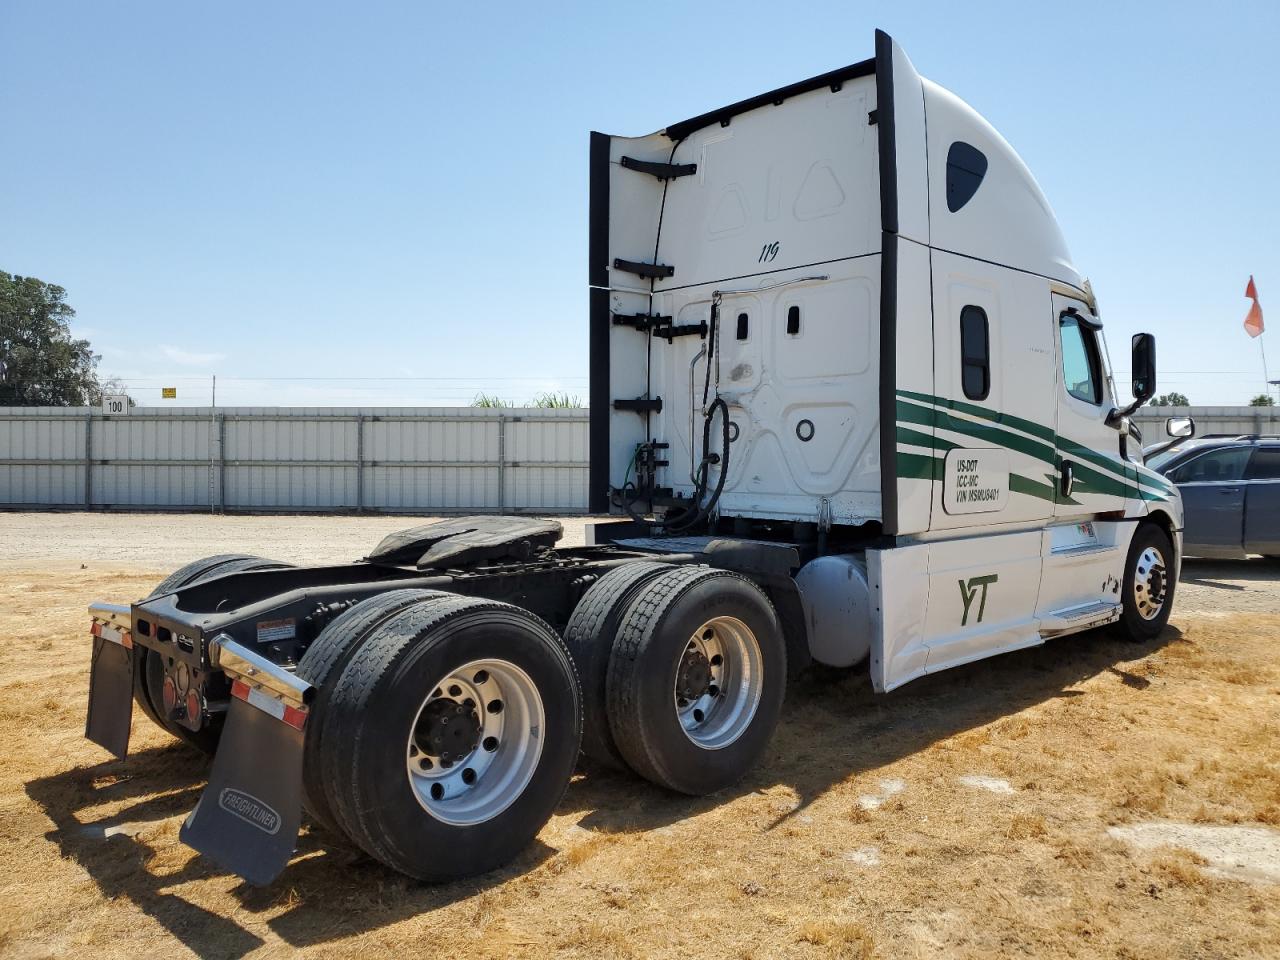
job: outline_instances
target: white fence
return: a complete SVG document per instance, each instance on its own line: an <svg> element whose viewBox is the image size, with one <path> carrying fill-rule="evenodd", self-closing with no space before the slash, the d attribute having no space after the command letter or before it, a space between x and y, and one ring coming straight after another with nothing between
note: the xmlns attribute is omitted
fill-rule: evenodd
<svg viewBox="0 0 1280 960"><path fill-rule="evenodd" d="M585 513L587 500L588 418L585 410L450 408L134 408L128 415L108 416L86 408L0 408L0 506L28 508L130 509L430 513L487 512Z"/></svg>
<svg viewBox="0 0 1280 960"><path fill-rule="evenodd" d="M1148 446L1168 437L1165 431L1165 418L1190 416L1196 421L1196 436L1204 436L1208 434L1280 435L1280 407L1264 407L1230 406L1224 407L1195 406L1191 407L1145 407L1140 409L1133 419L1142 431L1144 445Z"/></svg>
<svg viewBox="0 0 1280 960"><path fill-rule="evenodd" d="M135 408L127 415L107 416L85 408L0 408L0 507L123 509L425 513L492 512L576 513L587 510L588 418L585 410L452 408L222 408ZM1149 446L1163 437L1166 416L1195 416L1198 433L1280 434L1280 409L1239 407L1144 408L1135 416Z"/></svg>

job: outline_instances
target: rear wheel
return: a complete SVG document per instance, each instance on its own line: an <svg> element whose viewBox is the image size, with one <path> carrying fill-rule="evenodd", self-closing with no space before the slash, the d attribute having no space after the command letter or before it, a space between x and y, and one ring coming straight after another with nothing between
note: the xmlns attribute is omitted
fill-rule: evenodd
<svg viewBox="0 0 1280 960"><path fill-rule="evenodd" d="M1176 584L1175 559L1172 543L1162 528L1150 523L1143 523L1138 526L1131 541L1125 569L1122 609L1119 625L1127 638L1135 642L1145 642L1157 636L1167 623L1171 613Z"/></svg>
<svg viewBox="0 0 1280 960"><path fill-rule="evenodd" d="M776 726L786 687L786 649L776 611L761 589L740 574L703 567L679 567L649 582L628 608L617 635L608 670L607 687L610 726L619 751L637 773L663 786L695 796L714 792L740 779L761 756Z"/></svg>
<svg viewBox="0 0 1280 960"><path fill-rule="evenodd" d="M630 604L645 585L657 577L674 569L669 562L635 562L608 572L589 588L576 606L564 632L565 643L574 659L581 680L584 715L582 751L587 757L616 768L625 768L627 764L618 750L609 726L606 697L606 678L611 651L619 625Z"/></svg>
<svg viewBox="0 0 1280 960"><path fill-rule="evenodd" d="M396 870L424 880L447 881L486 872L510 860L531 841L562 797L578 754L581 735L581 702L572 660L556 633L533 614L504 603L456 597L411 605L375 627L352 654L333 689L323 721L322 783L333 815L345 832L371 855Z"/></svg>
<svg viewBox="0 0 1280 960"><path fill-rule="evenodd" d="M456 595L432 590L408 589L392 591L365 599L347 610L327 625L309 646L298 663L296 675L316 687L316 696L310 708L311 719L306 728L303 773L303 806L314 820L333 833L344 834L329 805L323 785L321 762L323 754L324 718L334 686L351 656L372 630L391 617L410 606Z"/></svg>
<svg viewBox="0 0 1280 960"><path fill-rule="evenodd" d="M162 654L139 645L134 648L134 673L133 680L134 700L152 722L183 742L211 756L216 751L225 718L225 714L213 714L199 731L193 731L169 718L169 711L164 702L165 663ZM145 599L151 599L197 583L233 572L287 568L292 565L249 555L217 555L187 564L175 571L159 583Z"/></svg>

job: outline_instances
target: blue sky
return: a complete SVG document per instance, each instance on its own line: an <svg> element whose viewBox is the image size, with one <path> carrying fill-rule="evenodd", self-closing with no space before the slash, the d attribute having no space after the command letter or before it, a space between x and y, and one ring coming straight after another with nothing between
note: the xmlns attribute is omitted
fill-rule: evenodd
<svg viewBox="0 0 1280 960"><path fill-rule="evenodd" d="M953 90L987 116L1024 156L1057 211L1076 261L1095 284L1119 376L1128 374L1127 335L1140 329L1157 333L1163 389L1179 389L1200 403L1242 402L1262 388L1257 345L1242 332L1244 284L1253 273L1273 328L1280 331L1280 67L1280 4L930 3L445 5L422 3L84 3L7 0L0 9L0 268L62 284L79 315L73 328L103 354L102 372L125 375L137 400L157 404L162 383L179 386L179 402L206 403L208 374L219 375L219 404L464 404L482 389L519 401L544 388L586 394L587 131L634 135L871 55L875 26L893 34L922 74ZM1274 343L1271 376L1280 380L1279 341Z"/></svg>

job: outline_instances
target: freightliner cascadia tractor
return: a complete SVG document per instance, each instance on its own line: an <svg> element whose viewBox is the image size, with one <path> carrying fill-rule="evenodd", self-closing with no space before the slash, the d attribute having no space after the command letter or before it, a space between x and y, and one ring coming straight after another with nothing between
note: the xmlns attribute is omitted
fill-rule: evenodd
<svg viewBox="0 0 1280 960"><path fill-rule="evenodd" d="M402 873L432 881L478 874L506 862L530 842L560 800L581 752L673 791L702 796L732 785L759 759L778 722L788 678L812 662L869 670L875 691L888 692L922 675L1107 624L1140 641L1166 624L1178 576L1182 514L1176 489L1146 467L1128 415L1155 392L1154 341L1145 333L1132 339L1133 402L1115 395L1098 307L1032 174L1000 135L959 98L920 77L889 36L876 34L875 57L634 138L590 136L590 511L613 516L589 527L586 547L558 548L558 522L493 516L444 520L391 535L357 563L300 567L249 556L216 556L184 566L133 605L95 604L88 737L124 758L133 706L181 740L214 755L207 788L180 833L185 842L253 883L269 883L288 864L303 817Z"/></svg>

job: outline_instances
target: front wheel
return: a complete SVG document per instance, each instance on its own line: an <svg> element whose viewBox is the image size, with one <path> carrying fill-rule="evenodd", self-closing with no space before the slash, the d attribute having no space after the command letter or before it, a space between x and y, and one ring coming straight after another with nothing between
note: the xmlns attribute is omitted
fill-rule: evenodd
<svg viewBox="0 0 1280 960"><path fill-rule="evenodd" d="M1170 617L1176 584L1176 559L1171 541L1162 528L1150 523L1139 524L1131 542L1125 568L1122 609L1119 625L1127 638L1135 642L1144 642L1154 638L1163 630Z"/></svg>

